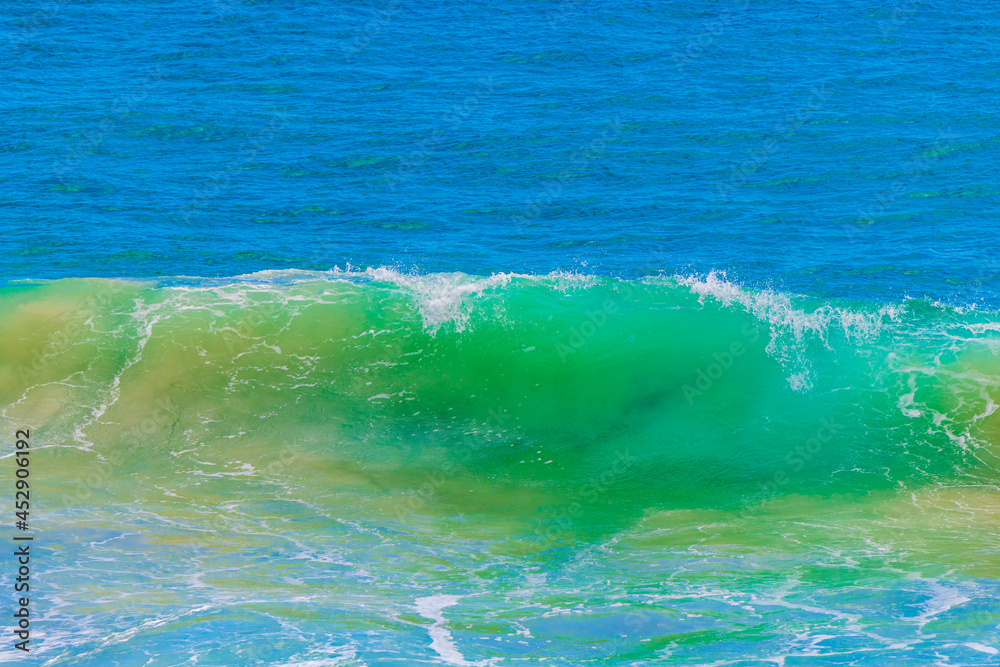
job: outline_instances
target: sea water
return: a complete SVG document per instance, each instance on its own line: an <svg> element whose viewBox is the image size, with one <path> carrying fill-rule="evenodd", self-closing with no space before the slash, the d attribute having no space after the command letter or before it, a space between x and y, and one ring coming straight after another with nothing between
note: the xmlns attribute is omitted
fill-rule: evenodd
<svg viewBox="0 0 1000 667"><path fill-rule="evenodd" d="M8 628L0 654L10 664L93 665L642 665L988 665L1000 662L1000 468L1000 266L996 256L998 17L991 3L555 2L100 2L4 3L6 97L0 163L0 398L5 478L14 482L14 430L32 429L32 652L18 652ZM3 503L13 533L13 486ZM3 568L2 589L12 591L13 569Z"/></svg>

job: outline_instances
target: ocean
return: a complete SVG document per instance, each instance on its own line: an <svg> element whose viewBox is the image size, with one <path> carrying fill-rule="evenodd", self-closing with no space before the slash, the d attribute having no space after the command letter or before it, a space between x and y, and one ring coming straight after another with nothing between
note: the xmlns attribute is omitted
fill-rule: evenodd
<svg viewBox="0 0 1000 667"><path fill-rule="evenodd" d="M996 248L1000 15L988 2L607 2L340 2L243 0L134 2L48 0L40 3L2 3L6 92L0 158L0 456L8 558L0 568L2 663L32 665L843 665L994 665L1000 663L1000 260ZM30 550L30 591L18 589L17 550Z"/></svg>

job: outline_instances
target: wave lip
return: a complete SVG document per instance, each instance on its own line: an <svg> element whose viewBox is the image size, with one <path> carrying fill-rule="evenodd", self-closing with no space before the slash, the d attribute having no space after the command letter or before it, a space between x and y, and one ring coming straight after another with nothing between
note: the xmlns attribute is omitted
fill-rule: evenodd
<svg viewBox="0 0 1000 667"><path fill-rule="evenodd" d="M808 339L814 339L829 349L828 335L832 326L838 327L847 338L859 344L870 343L878 339L885 329L901 321L903 308L896 304L882 304L875 310L869 310L824 304L810 311L802 308L796 308L790 295L765 290L755 291L746 289L711 272L706 277L676 276L672 279L701 298L710 297L725 306L737 306L769 326L771 335L767 350L789 370L789 384L795 391L807 391L813 387L813 372L808 353Z"/></svg>

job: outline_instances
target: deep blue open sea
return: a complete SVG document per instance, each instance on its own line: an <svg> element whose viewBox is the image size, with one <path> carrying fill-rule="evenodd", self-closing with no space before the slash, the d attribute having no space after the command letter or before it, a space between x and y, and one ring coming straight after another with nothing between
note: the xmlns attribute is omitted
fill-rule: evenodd
<svg viewBox="0 0 1000 667"><path fill-rule="evenodd" d="M996 300L999 271L993 251L1000 156L996 118L1000 63L997 10L991 2L647 2L219 2L4 2L4 123L0 197L3 207L2 278L89 276L225 276L265 269L394 266L408 270L465 272L577 270L612 275L721 270L747 283L822 295L867 298L919 297Z"/></svg>
<svg viewBox="0 0 1000 667"><path fill-rule="evenodd" d="M852 665L1000 665L1000 5L985 1L636 1L0 0L0 424L3 525L13 525L14 431L31 429L33 563L31 652L15 648L13 566L0 569L0 661L30 665Z"/></svg>

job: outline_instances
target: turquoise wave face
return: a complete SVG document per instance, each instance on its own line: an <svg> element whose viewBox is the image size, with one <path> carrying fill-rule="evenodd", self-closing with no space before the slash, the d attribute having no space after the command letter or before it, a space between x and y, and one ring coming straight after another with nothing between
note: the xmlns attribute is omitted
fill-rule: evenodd
<svg viewBox="0 0 1000 667"><path fill-rule="evenodd" d="M6 430L32 428L44 578L39 587L48 613L39 651L53 659L99 664L167 653L197 657L199 664L500 664L499 660L577 665L604 659L704 664L704 660L797 660L835 654L858 664L914 664L946 654L959 664L988 664L997 640L997 468L1000 317L913 299L892 305L822 301L741 288L716 275L627 281L570 274L412 275L379 268L361 273L270 272L223 280L173 279L149 283L78 279L10 285L0 290L0 397Z"/></svg>

